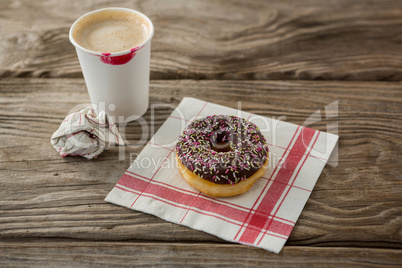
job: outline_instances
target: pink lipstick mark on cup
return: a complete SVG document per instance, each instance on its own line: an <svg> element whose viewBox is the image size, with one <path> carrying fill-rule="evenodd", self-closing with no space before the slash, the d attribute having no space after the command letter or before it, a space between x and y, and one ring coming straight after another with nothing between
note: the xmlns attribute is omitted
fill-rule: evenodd
<svg viewBox="0 0 402 268"><path fill-rule="evenodd" d="M137 51L142 47L138 47L131 49L129 53L124 55L118 56L111 56L110 57L111 53L102 53L103 56L100 57L100 59L103 63L113 65L122 65L127 63L136 55L136 51Z"/></svg>

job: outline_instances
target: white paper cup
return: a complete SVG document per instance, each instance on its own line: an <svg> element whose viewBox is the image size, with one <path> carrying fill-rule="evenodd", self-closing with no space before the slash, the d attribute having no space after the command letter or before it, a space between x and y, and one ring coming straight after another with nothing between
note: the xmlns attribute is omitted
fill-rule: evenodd
<svg viewBox="0 0 402 268"><path fill-rule="evenodd" d="M78 18L70 28L69 37L71 43L75 46L90 98L94 108L98 114L103 111L114 117L116 123L120 123L134 120L143 115L147 110L149 103L149 86L150 58L151 40L153 36L154 30L153 24L149 18L143 14L137 11L125 8L106 8L90 12ZM113 9L133 12L147 24L149 34L146 40L138 46L126 51L114 53L104 53L92 51L83 47L74 40L73 35L74 30L78 22L84 18L98 12Z"/></svg>

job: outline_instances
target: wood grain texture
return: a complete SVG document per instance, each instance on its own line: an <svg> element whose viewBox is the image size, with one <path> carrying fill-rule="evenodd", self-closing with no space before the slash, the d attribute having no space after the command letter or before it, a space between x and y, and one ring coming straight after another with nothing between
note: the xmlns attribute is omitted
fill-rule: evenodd
<svg viewBox="0 0 402 268"><path fill-rule="evenodd" d="M0 265L5 268L9 263L21 262L27 267L78 267L86 266L97 267L136 267L140 266L155 267L269 267L393 267L398 267L402 261L402 256L398 250L383 249L379 250L371 249L338 248L285 247L280 255L271 254L263 250L239 245L234 246L222 244L166 243L111 242L59 241L42 239L37 241L27 242L13 241L6 243L0 243ZM53 256L48 258L43 256Z"/></svg>
<svg viewBox="0 0 402 268"><path fill-rule="evenodd" d="M319 110L323 120L308 126L324 131L336 132L340 135L338 157L333 156L321 175L311 196L288 241L286 246L380 247L402 249L402 168L400 164L402 148L402 83L329 82L251 81L228 81L154 80L151 84L150 98L151 106L160 105L153 111L149 110L143 118L157 130L180 100L186 96L194 97L235 108L240 104L243 110L302 125L308 117ZM83 79L0 79L0 197L0 239L51 238L108 241L151 241L203 243L207 242L224 243L224 241L210 235L164 221L155 217L106 203L103 199L128 167L132 159L141 151L143 144L137 144L142 135L142 127L134 122L121 131L130 145L125 147L124 159L120 161L118 148L112 147L95 160L90 161L77 157L61 158L50 145L50 137L73 106L89 101ZM334 117L334 113L324 107L338 100L338 115ZM147 140L152 135L148 131Z"/></svg>
<svg viewBox="0 0 402 268"><path fill-rule="evenodd" d="M155 34L152 42L151 79L207 79L278 80L332 80L399 81L402 77L402 50L400 49L402 40L402 2L395 0L379 0L375 1L355 0L326 1L314 0L301 1L295 0L281 1L277 0L263 1L206 1L202 0L190 1L179 0L159 1L90 1L72 0L63 4L56 0L20 1L5 0L1 2L0 17L0 77L82 77L75 51L68 39L69 27L79 16L94 9L112 6L121 6L140 10L149 16L155 25Z"/></svg>
<svg viewBox="0 0 402 268"><path fill-rule="evenodd" d="M333 1L311 0L226 1L222 0L121 0L113 1L1 0L0 8L0 267L117 267L130 266L187 267L191 266L236 267L400 267L402 263L402 84L402 2L395 0L341 0ZM260 249L227 242L208 234L162 220L153 216L106 203L104 198L153 134L159 128L183 97L193 97L297 124L340 135L338 146L322 173L289 239L279 255ZM128 146L109 148L96 159L89 161L79 157L61 158L50 144L50 137L68 113L89 106L89 99L74 48L68 40L69 26L81 15L92 10L111 6L120 6L136 9L148 15L155 25L155 34L152 42L150 108L144 117L149 127L146 132L137 121L119 127Z"/></svg>

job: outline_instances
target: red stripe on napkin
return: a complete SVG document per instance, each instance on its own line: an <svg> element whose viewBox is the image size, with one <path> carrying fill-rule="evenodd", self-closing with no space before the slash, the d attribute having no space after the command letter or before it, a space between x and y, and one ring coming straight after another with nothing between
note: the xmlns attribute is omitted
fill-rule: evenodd
<svg viewBox="0 0 402 268"><path fill-rule="evenodd" d="M254 210L249 208L220 199L205 195L200 192L200 196L202 199L202 203L199 207L205 206L204 210L208 210L209 207L214 207L217 211L219 210L222 212L217 212L223 215L227 214L230 215L236 215L241 214L242 220L240 221L244 221L244 214L241 212L248 212L247 217ZM144 188L142 188L143 183L140 183L134 187L135 185L131 178L135 179L138 178L147 181L151 179L136 173L126 170L128 174L124 174L118 183L119 184L133 190L138 187L138 191L142 192ZM176 186L159 181L153 183L155 183L169 187L177 190L180 192L184 192L193 195L193 196L198 195L193 191L191 191L177 187ZM280 217L276 217L277 219L288 222L294 225L295 222ZM301 190L310 191L300 187L292 186ZM267 217L271 215L263 213Z"/></svg>
<svg viewBox="0 0 402 268"><path fill-rule="evenodd" d="M217 203L211 200L206 196L202 196L198 198L198 194L193 192L178 191L170 187L165 186L157 182L152 181L143 177L139 177L129 174L124 174L118 182L118 185L123 186L143 195L150 195L158 197L158 199L170 205L182 205L181 208L186 207L188 211L193 211L220 219L228 219L232 223L239 225L246 219L249 214L249 211L224 204ZM293 225L274 219L273 222L271 231L284 236L288 236L293 228ZM263 213L258 214L265 219L267 219L268 215ZM257 231L257 229L250 225L251 229Z"/></svg>
<svg viewBox="0 0 402 268"><path fill-rule="evenodd" d="M308 153L306 157L304 159L293 180L290 186L287 190L284 196L276 210L273 214L274 218L282 205L287 196L295 181L300 171L307 159L310 155L311 151L315 144L318 138L320 132L318 132L315 139L312 144L311 147L308 147ZM272 226L272 221L270 221L267 227L264 226L265 230L264 234L265 236L266 232L270 230ZM262 235L257 244L258 246L262 240L263 236Z"/></svg>
<svg viewBox="0 0 402 268"><path fill-rule="evenodd" d="M308 128L302 128L302 130L298 136L293 146L278 172L272 179L282 183L273 183L264 196L254 214L245 221L245 230L238 241L242 243L253 244L261 233L264 227L269 219L261 215L263 213L271 214L286 189L291 178L304 155L316 131L316 130Z"/></svg>

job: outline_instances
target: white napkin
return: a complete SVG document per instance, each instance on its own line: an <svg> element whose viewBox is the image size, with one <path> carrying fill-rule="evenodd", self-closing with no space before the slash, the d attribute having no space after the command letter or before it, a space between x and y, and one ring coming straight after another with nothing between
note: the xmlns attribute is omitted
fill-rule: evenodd
<svg viewBox="0 0 402 268"><path fill-rule="evenodd" d="M106 201L132 209L152 214L168 221L183 225L212 234L228 241L260 247L278 254L288 238L310 195L317 180L338 140L338 136L308 128L191 98L184 98L175 110L168 118L107 196ZM216 114L225 114L246 118L257 125L267 140L270 152L268 171L245 194L227 198L215 198L204 195L192 187L182 178L176 165L175 146L178 137L187 124L200 117Z"/></svg>
<svg viewBox="0 0 402 268"><path fill-rule="evenodd" d="M109 117L105 112L101 112L98 116L92 108L88 107L78 112L70 114L64 119L59 128L51 137L51 143L59 154L64 157L69 155L74 156L78 155L90 159L96 158L106 147L107 143L112 144L124 145L124 141L120 135L116 126L111 117Z"/></svg>

